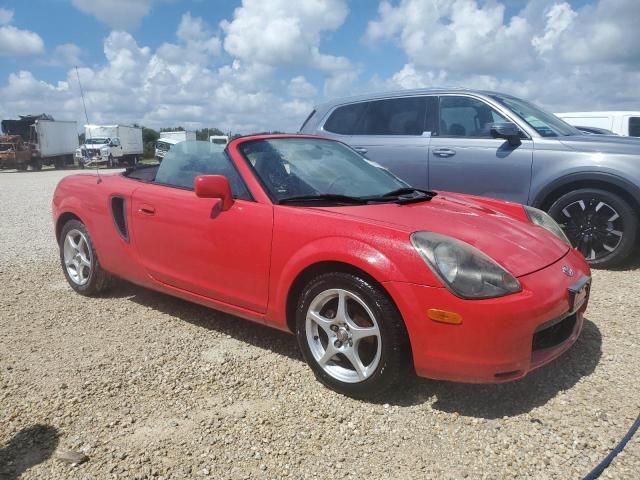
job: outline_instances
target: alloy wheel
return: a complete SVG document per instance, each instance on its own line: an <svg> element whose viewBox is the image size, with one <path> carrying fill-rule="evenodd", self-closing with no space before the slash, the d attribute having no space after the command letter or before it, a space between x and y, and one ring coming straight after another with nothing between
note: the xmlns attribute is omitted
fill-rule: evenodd
<svg viewBox="0 0 640 480"><path fill-rule="evenodd" d="M67 234L64 241L64 264L69 277L76 285L81 286L86 284L91 276L93 265L93 260L91 250L87 238L80 230L72 229Z"/></svg>
<svg viewBox="0 0 640 480"><path fill-rule="evenodd" d="M570 203L561 210L561 218L557 219L560 225L571 242L589 261L598 260L610 254L619 246L624 236L623 223L622 217L614 207L596 198L582 199Z"/></svg>
<svg viewBox="0 0 640 480"><path fill-rule="evenodd" d="M318 365L329 375L337 380L348 383L362 382L374 374L379 363L382 349L380 329L372 311L360 297L350 291L342 289L330 289L322 292L313 299L306 313L306 337L310 351Z"/></svg>

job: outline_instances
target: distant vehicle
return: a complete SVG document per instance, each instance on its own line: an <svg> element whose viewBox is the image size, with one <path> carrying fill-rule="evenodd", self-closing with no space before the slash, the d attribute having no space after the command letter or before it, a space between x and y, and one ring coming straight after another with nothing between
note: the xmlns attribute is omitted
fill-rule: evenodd
<svg viewBox="0 0 640 480"><path fill-rule="evenodd" d="M618 135L625 136L640 137L640 111L595 111L593 112L576 112L556 113L556 115L564 120L568 123L575 126L594 127L609 130Z"/></svg>
<svg viewBox="0 0 640 480"><path fill-rule="evenodd" d="M210 143L218 144L221 145L225 145L229 143L229 136L225 135L221 135L217 136L210 136L209 139Z"/></svg>
<svg viewBox="0 0 640 480"><path fill-rule="evenodd" d="M225 149L205 141L183 142L172 149L162 163L98 177L96 173L66 176L55 189L52 207L61 268L70 287L80 295L95 296L106 290L114 277L295 334L302 354L319 381L342 394L368 398L398 387L410 371L429 378L478 383L498 383L516 380L559 357L579 338L590 294L591 274L583 256L573 248L560 228L546 213L528 206L460 194L441 194L413 188L342 143L314 136L292 135L254 135L233 140Z"/></svg>
<svg viewBox="0 0 640 480"><path fill-rule="evenodd" d="M596 135L616 135L615 133L609 130L602 128L595 127L579 126L575 126L576 128L577 129L583 133L587 134Z"/></svg>
<svg viewBox="0 0 640 480"><path fill-rule="evenodd" d="M0 169L7 169L14 168L18 170L27 170L32 161L32 152L30 146L24 142L20 135L4 135L0 137Z"/></svg>
<svg viewBox="0 0 640 480"><path fill-rule="evenodd" d="M143 153L142 128L123 125L85 125L85 144L76 150L75 157L82 168L104 163L107 167L113 167L124 164L132 166L136 164Z"/></svg>
<svg viewBox="0 0 640 480"><path fill-rule="evenodd" d="M619 136L586 135L564 121L528 102L509 95L492 92L461 89L421 89L359 96L331 101L316 107L301 127L301 132L318 134L343 141L371 160L385 167L415 187L496 197L547 210L564 229L567 235L593 266L608 267L624 263L637 245L640 207L640 142L636 139Z"/></svg>
<svg viewBox="0 0 640 480"><path fill-rule="evenodd" d="M77 123L73 121L56 121L51 116L45 114L34 116L23 116L18 120L2 120L2 130L7 135L19 135L31 150L31 158L27 165L36 170L42 169L42 165L53 165L58 169L63 168L67 165L72 165L74 161L74 152L78 147L78 136Z"/></svg>
<svg viewBox="0 0 640 480"><path fill-rule="evenodd" d="M160 138L156 141L155 156L161 162L166 153L170 150L172 146L183 141L191 141L196 140L196 133L193 131L168 131L164 132L160 132Z"/></svg>

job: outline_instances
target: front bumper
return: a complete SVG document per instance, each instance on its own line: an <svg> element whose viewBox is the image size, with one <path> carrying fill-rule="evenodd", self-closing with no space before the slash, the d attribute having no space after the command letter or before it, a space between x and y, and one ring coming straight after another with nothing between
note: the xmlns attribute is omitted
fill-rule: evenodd
<svg viewBox="0 0 640 480"><path fill-rule="evenodd" d="M519 278L523 290L519 293L498 298L479 300L466 300L456 297L445 288L436 288L401 282L385 282L384 285L394 299L405 321L410 338L416 374L423 377L472 383L494 383L515 380L558 357L573 345L581 331L584 313L588 303L588 295L576 312L571 312L571 296L568 290L582 278L590 276L590 270L582 255L572 249L562 259L543 269ZM455 312L462 316L463 322L458 325L434 322L427 317L427 311L431 308ZM562 271L565 266L572 272L572 276Z"/></svg>

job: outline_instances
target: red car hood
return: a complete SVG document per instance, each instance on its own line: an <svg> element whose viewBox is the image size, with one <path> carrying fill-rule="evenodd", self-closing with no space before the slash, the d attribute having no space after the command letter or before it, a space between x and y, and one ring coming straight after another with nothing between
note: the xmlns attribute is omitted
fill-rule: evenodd
<svg viewBox="0 0 640 480"><path fill-rule="evenodd" d="M517 218L507 215L489 207L478 200L462 195L448 193L437 196L430 201L403 205L393 203L361 206L335 207L325 207L320 210L358 218L371 220L405 230L409 233L422 230L443 234L469 243L488 255L516 276L521 276L541 269L555 262L565 255L570 247L564 242L544 229Z"/></svg>

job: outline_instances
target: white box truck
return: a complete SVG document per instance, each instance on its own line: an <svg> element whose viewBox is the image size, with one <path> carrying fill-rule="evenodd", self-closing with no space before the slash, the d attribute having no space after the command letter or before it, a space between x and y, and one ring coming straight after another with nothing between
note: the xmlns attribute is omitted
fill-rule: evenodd
<svg viewBox="0 0 640 480"><path fill-rule="evenodd" d="M2 130L8 135L19 135L25 143L31 150L31 158L28 163L34 170L38 170L44 165L53 165L57 168L62 168L66 165L73 164L74 158L74 153L78 147L78 138L77 123L73 121L56 121L47 114L35 116L23 116L18 120L2 120Z"/></svg>
<svg viewBox="0 0 640 480"><path fill-rule="evenodd" d="M640 137L640 111L596 111L592 112L574 112L556 113L555 115L574 126L579 127L589 127L608 130L618 135L627 136Z"/></svg>
<svg viewBox="0 0 640 480"><path fill-rule="evenodd" d="M134 166L143 155L142 128L123 125L85 125L85 144L75 151L80 167L89 167L98 164L104 164L109 167L113 167L123 164Z"/></svg>
<svg viewBox="0 0 640 480"><path fill-rule="evenodd" d="M196 133L193 131L166 131L164 132L160 132L160 138L156 141L155 156L160 162L173 145L185 141L196 141Z"/></svg>

